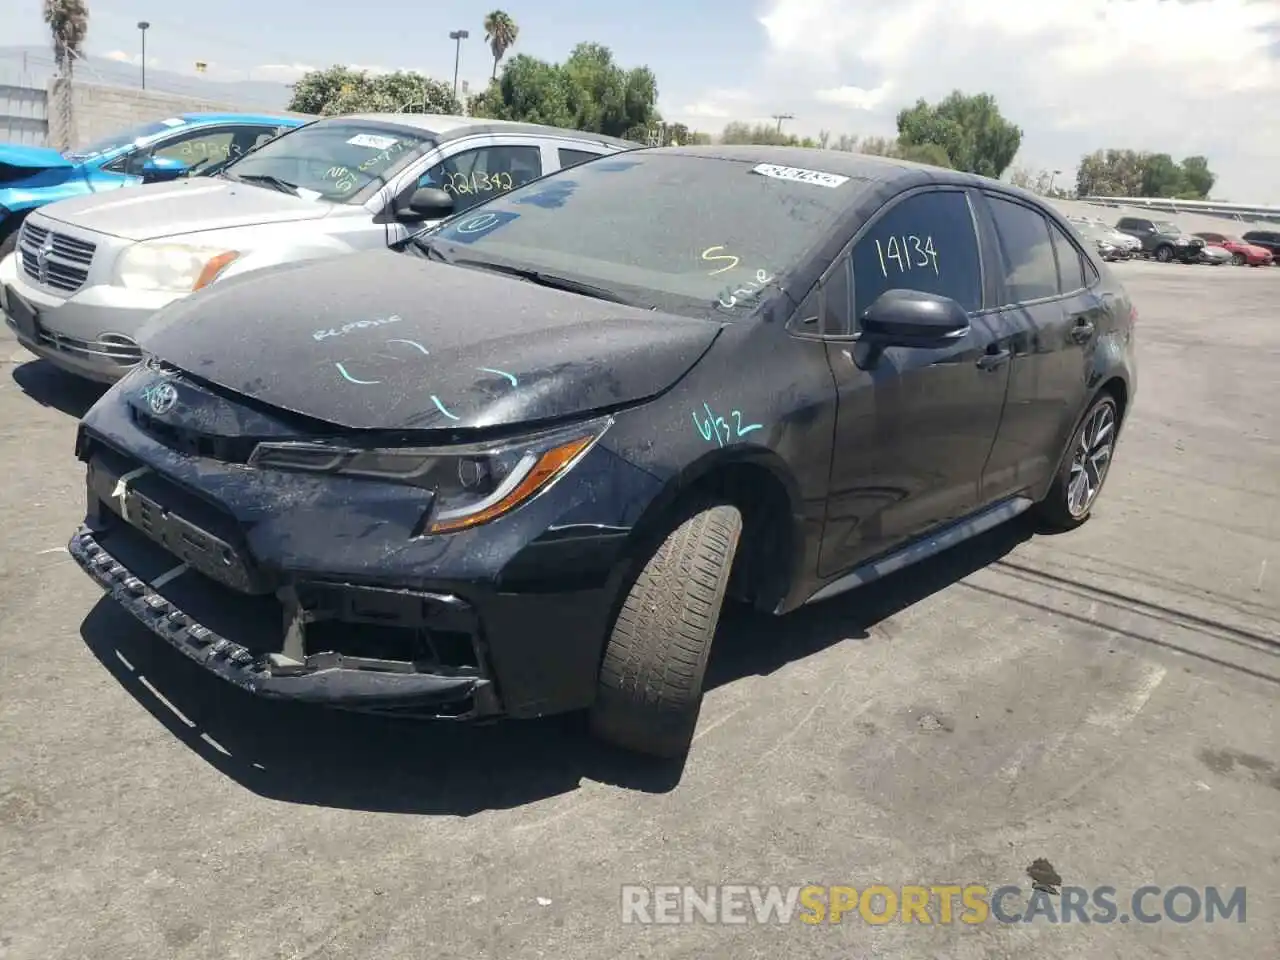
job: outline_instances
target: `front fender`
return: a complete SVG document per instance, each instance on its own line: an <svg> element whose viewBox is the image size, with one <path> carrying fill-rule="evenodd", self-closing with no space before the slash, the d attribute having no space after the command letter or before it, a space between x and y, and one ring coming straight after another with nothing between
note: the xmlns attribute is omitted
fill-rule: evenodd
<svg viewBox="0 0 1280 960"><path fill-rule="evenodd" d="M89 185L77 172L60 169L51 169L38 172L17 182L10 181L0 188L0 206L15 214L23 214L47 204L84 195L91 192Z"/></svg>
<svg viewBox="0 0 1280 960"><path fill-rule="evenodd" d="M248 274L262 269L304 263L313 260L350 254L356 252L345 244L335 240L317 240L302 246L268 246L250 251L234 261L218 275L217 282Z"/></svg>

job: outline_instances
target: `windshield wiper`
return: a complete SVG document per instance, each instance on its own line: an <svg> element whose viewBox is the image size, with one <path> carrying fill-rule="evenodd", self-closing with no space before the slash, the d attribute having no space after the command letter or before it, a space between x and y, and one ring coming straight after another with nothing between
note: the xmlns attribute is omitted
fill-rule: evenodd
<svg viewBox="0 0 1280 960"><path fill-rule="evenodd" d="M415 249L428 259L433 259L446 264L454 264L453 258L443 252L430 236L424 236L420 233L407 238Z"/></svg>
<svg viewBox="0 0 1280 960"><path fill-rule="evenodd" d="M620 296L614 292L602 287L533 269L511 266L480 260L463 259L450 261L455 264L510 275L549 288L572 292L618 304L653 309L648 306Z"/></svg>
<svg viewBox="0 0 1280 960"><path fill-rule="evenodd" d="M244 174L233 177L229 175L229 178L244 182L262 185L297 196L297 185L268 174Z"/></svg>

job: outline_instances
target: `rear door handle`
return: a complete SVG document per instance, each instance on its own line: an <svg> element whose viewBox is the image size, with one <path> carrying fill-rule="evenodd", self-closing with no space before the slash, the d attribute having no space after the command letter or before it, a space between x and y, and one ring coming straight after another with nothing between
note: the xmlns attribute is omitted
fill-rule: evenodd
<svg viewBox="0 0 1280 960"><path fill-rule="evenodd" d="M1005 363L1008 362L1012 355L1012 351L1006 348L993 352L984 353L975 363L981 370L988 371L997 369Z"/></svg>

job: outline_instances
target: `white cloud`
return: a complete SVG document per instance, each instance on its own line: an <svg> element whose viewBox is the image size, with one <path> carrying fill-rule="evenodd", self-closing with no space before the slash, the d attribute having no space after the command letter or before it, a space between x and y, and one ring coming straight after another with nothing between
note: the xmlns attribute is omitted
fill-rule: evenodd
<svg viewBox="0 0 1280 960"><path fill-rule="evenodd" d="M269 64L259 65L251 68L251 72L254 77L260 79L287 82L295 81L305 74L318 68L305 64L297 63L293 64Z"/></svg>
<svg viewBox="0 0 1280 960"><path fill-rule="evenodd" d="M847 85L817 90L814 94L814 99L820 102L851 109L867 111L875 109L883 103L893 86L892 81L887 81L870 90L860 87Z"/></svg>
<svg viewBox="0 0 1280 960"><path fill-rule="evenodd" d="M103 54L104 58L118 62L136 65L140 65L142 61L141 54L131 54L118 50L114 50ZM157 67L161 61L157 58L153 57L147 57L147 65L151 67Z"/></svg>
<svg viewBox="0 0 1280 960"><path fill-rule="evenodd" d="M1276 122L1280 93L1280 1L1267 0L897 0L883 4L827 0L769 0L760 20L770 54L758 76L756 94L741 108L762 115L779 109L797 114L789 128L815 133L819 128L862 134L892 134L897 110L921 97L933 101L956 89L994 94L1004 114L1024 129L1020 161L1069 171L1083 153L1106 146L1167 151L1176 157L1204 153L1221 179L1215 193L1240 201L1280 202L1280 123Z"/></svg>
<svg viewBox="0 0 1280 960"><path fill-rule="evenodd" d="M669 120L684 123L690 127L704 129L717 129L730 120L754 121L767 118L768 104L752 91L740 89L713 89L708 91L700 99L661 113Z"/></svg>

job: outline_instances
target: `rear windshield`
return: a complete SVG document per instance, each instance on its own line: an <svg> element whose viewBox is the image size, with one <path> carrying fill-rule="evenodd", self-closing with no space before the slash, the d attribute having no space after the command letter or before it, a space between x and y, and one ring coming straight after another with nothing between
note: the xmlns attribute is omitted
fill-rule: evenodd
<svg viewBox="0 0 1280 960"><path fill-rule="evenodd" d="M814 171L697 156L646 152L603 157L545 177L457 216L429 234L432 245L455 260L488 260L547 272L600 286L643 304L682 314L734 318L776 291L776 279L806 257L827 236L860 187L859 181Z"/></svg>
<svg viewBox="0 0 1280 960"><path fill-rule="evenodd" d="M92 143L85 147L65 152L63 156L67 159L79 161L89 159L135 143L168 131L187 125L180 117L147 123L117 132Z"/></svg>
<svg viewBox="0 0 1280 960"><path fill-rule="evenodd" d="M435 143L428 133L397 126L335 121L320 121L286 133L224 169L223 173L232 179L271 178L286 184L304 197L342 203L361 202L413 159Z"/></svg>

